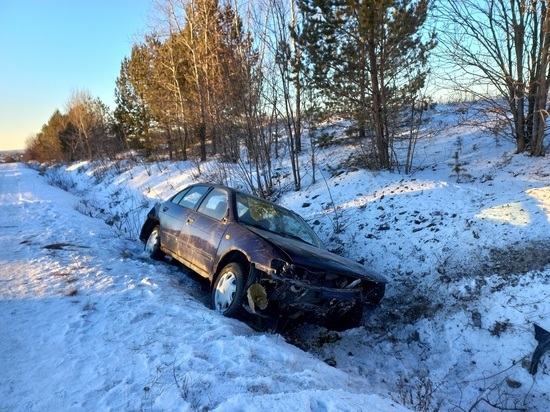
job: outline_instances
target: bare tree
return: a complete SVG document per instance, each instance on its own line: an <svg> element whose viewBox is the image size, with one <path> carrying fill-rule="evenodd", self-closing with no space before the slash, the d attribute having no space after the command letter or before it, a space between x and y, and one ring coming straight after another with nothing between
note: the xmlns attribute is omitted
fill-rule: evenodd
<svg viewBox="0 0 550 412"><path fill-rule="evenodd" d="M269 86L269 92L264 95L275 115L273 120L277 122L281 118L288 140L288 148L295 190L301 190L301 175L299 161L299 156L302 149L302 105L301 101L302 83L301 47L297 40L300 31L294 0L269 0L265 7L265 20L267 29L261 39L269 54L265 61L272 65L271 75L265 76Z"/></svg>
<svg viewBox="0 0 550 412"><path fill-rule="evenodd" d="M58 133L62 152L66 154L69 160L84 159L96 159L100 157L113 157L126 147L123 141L118 138L114 131L114 120L109 108L98 98L94 98L87 90L77 90L71 95L66 104L66 117L67 121L63 130Z"/></svg>
<svg viewBox="0 0 550 412"><path fill-rule="evenodd" d="M451 66L455 70L453 77L447 75L447 80L454 84L457 89L487 103L493 114L497 114L508 123L510 131L516 142L517 152L526 152L537 156L543 154L543 143L548 115L547 102L550 77L549 53L550 45L550 11L546 0L465 0L460 2L454 1L443 1L439 3L439 20L446 28L440 31L440 43Z"/></svg>
<svg viewBox="0 0 550 412"><path fill-rule="evenodd" d="M85 90L74 90L66 104L66 109L69 121L72 125L76 133L73 136L76 145L79 149L79 157L84 157L89 159L93 158L91 139L90 133L93 125L93 119L89 110L93 99L89 91Z"/></svg>

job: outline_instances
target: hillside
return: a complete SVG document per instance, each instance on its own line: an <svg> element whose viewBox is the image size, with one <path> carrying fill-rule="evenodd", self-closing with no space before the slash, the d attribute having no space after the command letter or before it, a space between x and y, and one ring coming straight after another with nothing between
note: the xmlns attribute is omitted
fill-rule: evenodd
<svg viewBox="0 0 550 412"><path fill-rule="evenodd" d="M400 405L412 410L545 410L549 401L550 365L547 356L534 377L528 371L535 342L534 323L550 330L550 166L548 157L536 158L513 154L514 145L472 126L461 125L454 111L436 110L426 125L434 134L418 143L414 172L409 175L345 167L353 146L347 139L315 151L317 170L312 170L308 151L302 156L302 191L290 191L289 164L279 161L279 202L304 216L330 249L384 273L391 281L381 307L366 316L361 327L338 333L307 324L281 335L259 332L236 320L222 318L210 310L200 283L178 266L146 259L136 235L148 208L194 181L215 179L220 165L213 161L197 167L196 162L149 163L125 159L109 163L79 163L38 172L15 165L1 165L2 269L0 307L2 375L0 409L19 410L119 409L130 410L307 410L402 410ZM324 129L336 136L345 136L345 123L333 122ZM229 183L239 186L238 174L228 174Z"/></svg>

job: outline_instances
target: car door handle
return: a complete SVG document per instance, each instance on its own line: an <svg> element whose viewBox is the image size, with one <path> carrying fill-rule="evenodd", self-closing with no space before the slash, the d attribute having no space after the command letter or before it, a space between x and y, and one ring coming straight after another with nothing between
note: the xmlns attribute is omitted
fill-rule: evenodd
<svg viewBox="0 0 550 412"><path fill-rule="evenodd" d="M191 217L190 216L187 220L187 223L193 223L195 220L195 218Z"/></svg>

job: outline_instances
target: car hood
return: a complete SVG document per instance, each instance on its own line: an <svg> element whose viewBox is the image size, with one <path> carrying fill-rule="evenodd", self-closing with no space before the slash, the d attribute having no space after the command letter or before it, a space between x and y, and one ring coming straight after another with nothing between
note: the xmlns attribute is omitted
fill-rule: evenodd
<svg viewBox="0 0 550 412"><path fill-rule="evenodd" d="M288 256L290 263L304 267L314 272L319 271L323 271L343 275L361 278L367 280L384 283L388 280L378 273L354 261L345 258L328 251L295 239L285 237L276 233L252 227L247 228L252 231L281 250L284 254Z"/></svg>

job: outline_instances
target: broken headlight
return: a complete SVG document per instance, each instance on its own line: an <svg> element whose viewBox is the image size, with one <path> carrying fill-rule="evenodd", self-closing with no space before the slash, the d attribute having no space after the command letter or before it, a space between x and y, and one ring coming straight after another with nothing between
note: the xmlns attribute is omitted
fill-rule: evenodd
<svg viewBox="0 0 550 412"><path fill-rule="evenodd" d="M284 261L276 259L273 259L271 262L271 268L277 272L280 273L282 272L285 265L288 265L288 263Z"/></svg>

